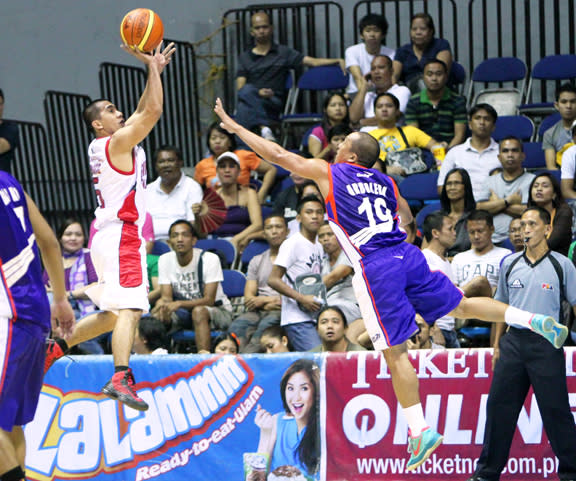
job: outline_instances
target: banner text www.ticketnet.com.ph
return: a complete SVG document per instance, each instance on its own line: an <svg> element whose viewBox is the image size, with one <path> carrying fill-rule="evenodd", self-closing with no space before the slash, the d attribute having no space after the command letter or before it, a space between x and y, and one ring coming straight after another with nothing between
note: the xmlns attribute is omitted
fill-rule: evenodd
<svg viewBox="0 0 576 481"><path fill-rule="evenodd" d="M461 457L457 453L454 457L442 458L434 454L417 469L410 473L414 474L441 475L459 474L468 475L474 472L478 459ZM516 458L512 457L508 461L503 473L518 474L537 474L545 479L557 472L557 458L545 457L540 459L529 457ZM400 474L405 473L406 459L390 458L356 458L358 473L367 475L382 474Z"/></svg>

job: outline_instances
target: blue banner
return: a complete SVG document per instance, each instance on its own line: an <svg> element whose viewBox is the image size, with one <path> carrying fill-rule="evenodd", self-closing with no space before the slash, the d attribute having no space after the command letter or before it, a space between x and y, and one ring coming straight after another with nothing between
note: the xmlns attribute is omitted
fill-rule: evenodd
<svg viewBox="0 0 576 481"><path fill-rule="evenodd" d="M65 358L57 362L47 374L34 421L26 426L27 452L27 479L36 480L62 479L129 480L140 481L157 478L175 480L227 480L260 479L256 472L261 469L264 474L269 457L256 455L261 431L255 423L257 408L272 414L285 413L280 390L280 382L285 372L294 361L305 358L316 361L316 370L322 366L322 355L296 353L279 355L213 356L187 355L133 356L131 362L137 384L136 391L150 406L147 412L139 412L106 397L99 392L114 371L111 356L88 356ZM318 474L297 479L318 479Z"/></svg>

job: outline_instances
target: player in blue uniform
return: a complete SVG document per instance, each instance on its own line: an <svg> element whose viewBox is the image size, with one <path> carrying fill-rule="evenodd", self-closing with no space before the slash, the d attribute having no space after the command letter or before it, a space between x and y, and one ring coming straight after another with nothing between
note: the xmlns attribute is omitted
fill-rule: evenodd
<svg viewBox="0 0 576 481"><path fill-rule="evenodd" d="M64 336L70 335L74 325L74 313L67 299L59 244L51 229L39 212L35 204L25 193L17 181L9 173L0 172L0 481L19 481L24 479L25 438L21 426L33 420L42 384L45 347L45 342L51 327L51 319L56 322ZM38 247L40 251L53 288L54 300L51 312L42 277L42 268Z"/></svg>
<svg viewBox="0 0 576 481"><path fill-rule="evenodd" d="M368 134L357 132L348 135L338 149L333 166L322 159L307 159L291 152L243 128L228 116L218 98L214 111L221 119L223 128L239 137L260 156L301 176L315 181L326 201L327 213L334 232L354 267L353 285L366 327L375 349L382 351L390 371L394 390L410 428L409 443L411 454L406 469L411 471L421 465L442 442L442 436L430 428L425 421L419 396L417 376L407 354L406 342L418 329L414 317L417 312L430 324L446 314L462 318L474 318L495 322L505 322L529 328L542 335L557 348L561 347L568 333L566 328L550 317L529 313L488 298L467 298L441 272L430 272L424 257L418 248L403 241L406 235L402 227L414 222L408 204L401 196L393 180L385 174L371 168L379 157L380 150L378 142Z"/></svg>

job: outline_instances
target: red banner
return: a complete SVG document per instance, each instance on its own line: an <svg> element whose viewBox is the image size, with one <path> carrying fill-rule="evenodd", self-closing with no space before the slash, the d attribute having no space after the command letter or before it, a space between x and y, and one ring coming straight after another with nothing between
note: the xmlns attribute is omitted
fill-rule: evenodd
<svg viewBox="0 0 576 481"><path fill-rule="evenodd" d="M405 473L405 464L409 456L407 452L407 424L393 392L390 375L383 357L373 352L351 352L344 356L329 355L326 360L326 389L325 404L326 422L324 467L327 481L341 481L403 480L424 475L430 480L463 480L472 474L481 451L485 424L485 408L492 377L491 350L487 349L469 350L411 351L410 356L419 378L421 398L427 422L444 435L444 442L422 466L411 473ZM501 479L539 480L556 477L557 461L549 445L535 398L531 389L521 411L507 467ZM576 420L576 349L570 348L565 351L570 405Z"/></svg>

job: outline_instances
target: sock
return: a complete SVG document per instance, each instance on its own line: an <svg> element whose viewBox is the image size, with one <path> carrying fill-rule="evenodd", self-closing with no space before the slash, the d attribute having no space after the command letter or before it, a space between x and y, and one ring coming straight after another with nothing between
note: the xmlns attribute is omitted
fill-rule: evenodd
<svg viewBox="0 0 576 481"><path fill-rule="evenodd" d="M12 469L6 472L0 476L0 481L20 481L24 480L25 481L25 474L23 470L22 470L20 466L17 467Z"/></svg>
<svg viewBox="0 0 576 481"><path fill-rule="evenodd" d="M416 404L407 408L403 408L403 412L408 424L410 429L410 433L412 437L416 437L420 435L423 430L429 427L425 420L421 403Z"/></svg>
<svg viewBox="0 0 576 481"><path fill-rule="evenodd" d="M508 324L515 325L531 329L530 322L533 316L533 314L511 306L509 306L505 312L505 319Z"/></svg>
<svg viewBox="0 0 576 481"><path fill-rule="evenodd" d="M64 339L60 338L54 338L54 341L57 343L64 353L66 353L69 351L69 347L67 343Z"/></svg>
<svg viewBox="0 0 576 481"><path fill-rule="evenodd" d="M115 373L126 371L130 368L127 366L115 366Z"/></svg>

